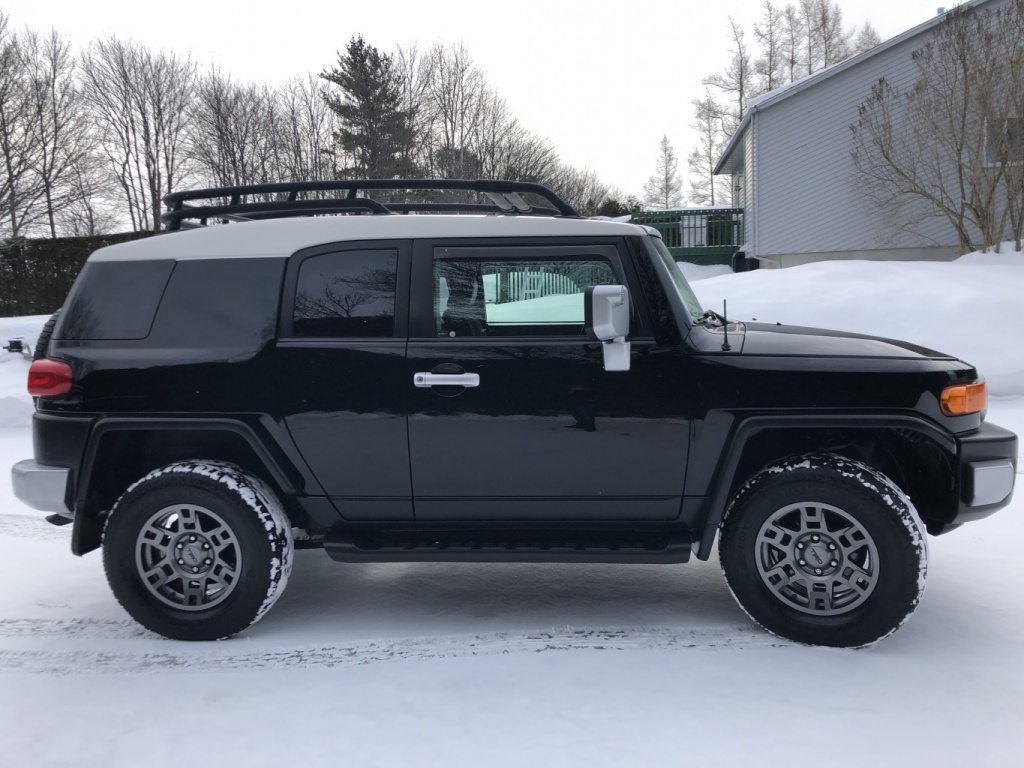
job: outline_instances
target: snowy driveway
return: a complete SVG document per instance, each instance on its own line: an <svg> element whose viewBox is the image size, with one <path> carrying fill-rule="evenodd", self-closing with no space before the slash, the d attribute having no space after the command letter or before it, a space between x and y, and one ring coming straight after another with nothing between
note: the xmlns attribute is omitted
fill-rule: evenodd
<svg viewBox="0 0 1024 768"><path fill-rule="evenodd" d="M289 587L272 613L238 638L217 643L186 644L163 640L132 623L109 594L97 555L77 559L68 553L68 531L50 527L10 497L9 480L0 474L0 638L0 737L7 766L333 765L384 766L526 766L755 765L810 753L827 766L1007 766L1024 752L1020 720L1024 713L1024 609L1019 598L1024 562L1019 554L1024 526L1024 495L992 519L932 540L931 573L923 604L905 628L873 649L854 651L800 647L758 632L734 604L714 562L664 566L471 564L336 564L319 551L300 551ZM29 449L27 429L0 429L0 462L9 463ZM995 402L991 419L1024 434L1024 401Z"/></svg>

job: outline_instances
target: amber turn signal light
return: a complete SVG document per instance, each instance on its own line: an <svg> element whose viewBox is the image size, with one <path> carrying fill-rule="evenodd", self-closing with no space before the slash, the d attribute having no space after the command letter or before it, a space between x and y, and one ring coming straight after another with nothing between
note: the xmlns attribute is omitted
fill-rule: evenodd
<svg viewBox="0 0 1024 768"><path fill-rule="evenodd" d="M957 385L946 387L942 393L940 403L942 412L948 416L957 416L975 413L985 410L987 406L987 390L986 383L982 381L964 385Z"/></svg>
<svg viewBox="0 0 1024 768"><path fill-rule="evenodd" d="M28 380L28 393L34 397L53 397L63 395L70 391L73 383L73 376L71 367L66 363L62 361L47 359L33 361L29 369Z"/></svg>

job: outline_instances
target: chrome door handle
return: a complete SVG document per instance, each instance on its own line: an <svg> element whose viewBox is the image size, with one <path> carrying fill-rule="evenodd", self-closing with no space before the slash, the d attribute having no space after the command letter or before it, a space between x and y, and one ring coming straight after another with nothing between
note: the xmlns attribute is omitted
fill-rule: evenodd
<svg viewBox="0 0 1024 768"><path fill-rule="evenodd" d="M454 374L437 374L429 372L418 372L414 374L414 385L419 388L424 388L438 386L449 386L478 387L480 382L479 374L472 373Z"/></svg>

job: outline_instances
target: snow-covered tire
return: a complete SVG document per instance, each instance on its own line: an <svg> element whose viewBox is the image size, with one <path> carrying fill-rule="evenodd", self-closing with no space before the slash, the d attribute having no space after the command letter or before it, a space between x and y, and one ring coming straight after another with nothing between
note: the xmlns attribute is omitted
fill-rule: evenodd
<svg viewBox="0 0 1024 768"><path fill-rule="evenodd" d="M886 476L862 463L832 454L817 454L783 461L758 473L740 489L724 515L719 543L719 558L729 587L740 606L761 626L782 637L803 643L841 647L864 647L885 638L903 625L917 606L924 588L927 568L927 545L924 527L910 499Z"/></svg>
<svg viewBox="0 0 1024 768"><path fill-rule="evenodd" d="M57 309L45 323L40 332L33 350L33 360L37 360L45 358L48 353L49 343L56 323L61 313L61 309Z"/></svg>
<svg viewBox="0 0 1024 768"><path fill-rule="evenodd" d="M262 481L232 464L199 460L174 463L151 472L129 488L110 512L103 534L103 562L108 581L117 600L133 618L148 629L169 638L183 640L216 640L234 635L259 620L285 590L294 554L291 524L274 492Z"/></svg>

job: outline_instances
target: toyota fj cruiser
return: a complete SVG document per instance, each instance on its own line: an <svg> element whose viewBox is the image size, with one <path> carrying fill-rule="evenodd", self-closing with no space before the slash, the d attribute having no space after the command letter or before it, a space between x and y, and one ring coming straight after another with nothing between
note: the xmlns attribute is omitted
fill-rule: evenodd
<svg viewBox="0 0 1024 768"><path fill-rule="evenodd" d="M728 585L743 608L769 631L801 642L840 646L869 645L899 628L920 601L927 565L926 538L993 513L1011 500L1017 457L1017 436L985 421L986 384L970 364L911 344L832 331L733 321L701 307L656 231L627 223L585 219L543 186L511 182L390 180L266 185L175 193L165 197L168 234L97 250L87 262L30 368L35 457L12 468L16 496L58 524L72 522L72 551L79 556L102 546L105 571L117 600L144 626L167 637L198 641L231 636L260 618L285 588L295 546L320 547L338 562L533 561L675 563L712 556L715 540ZM455 202L430 202L426 188L459 195Z"/></svg>

